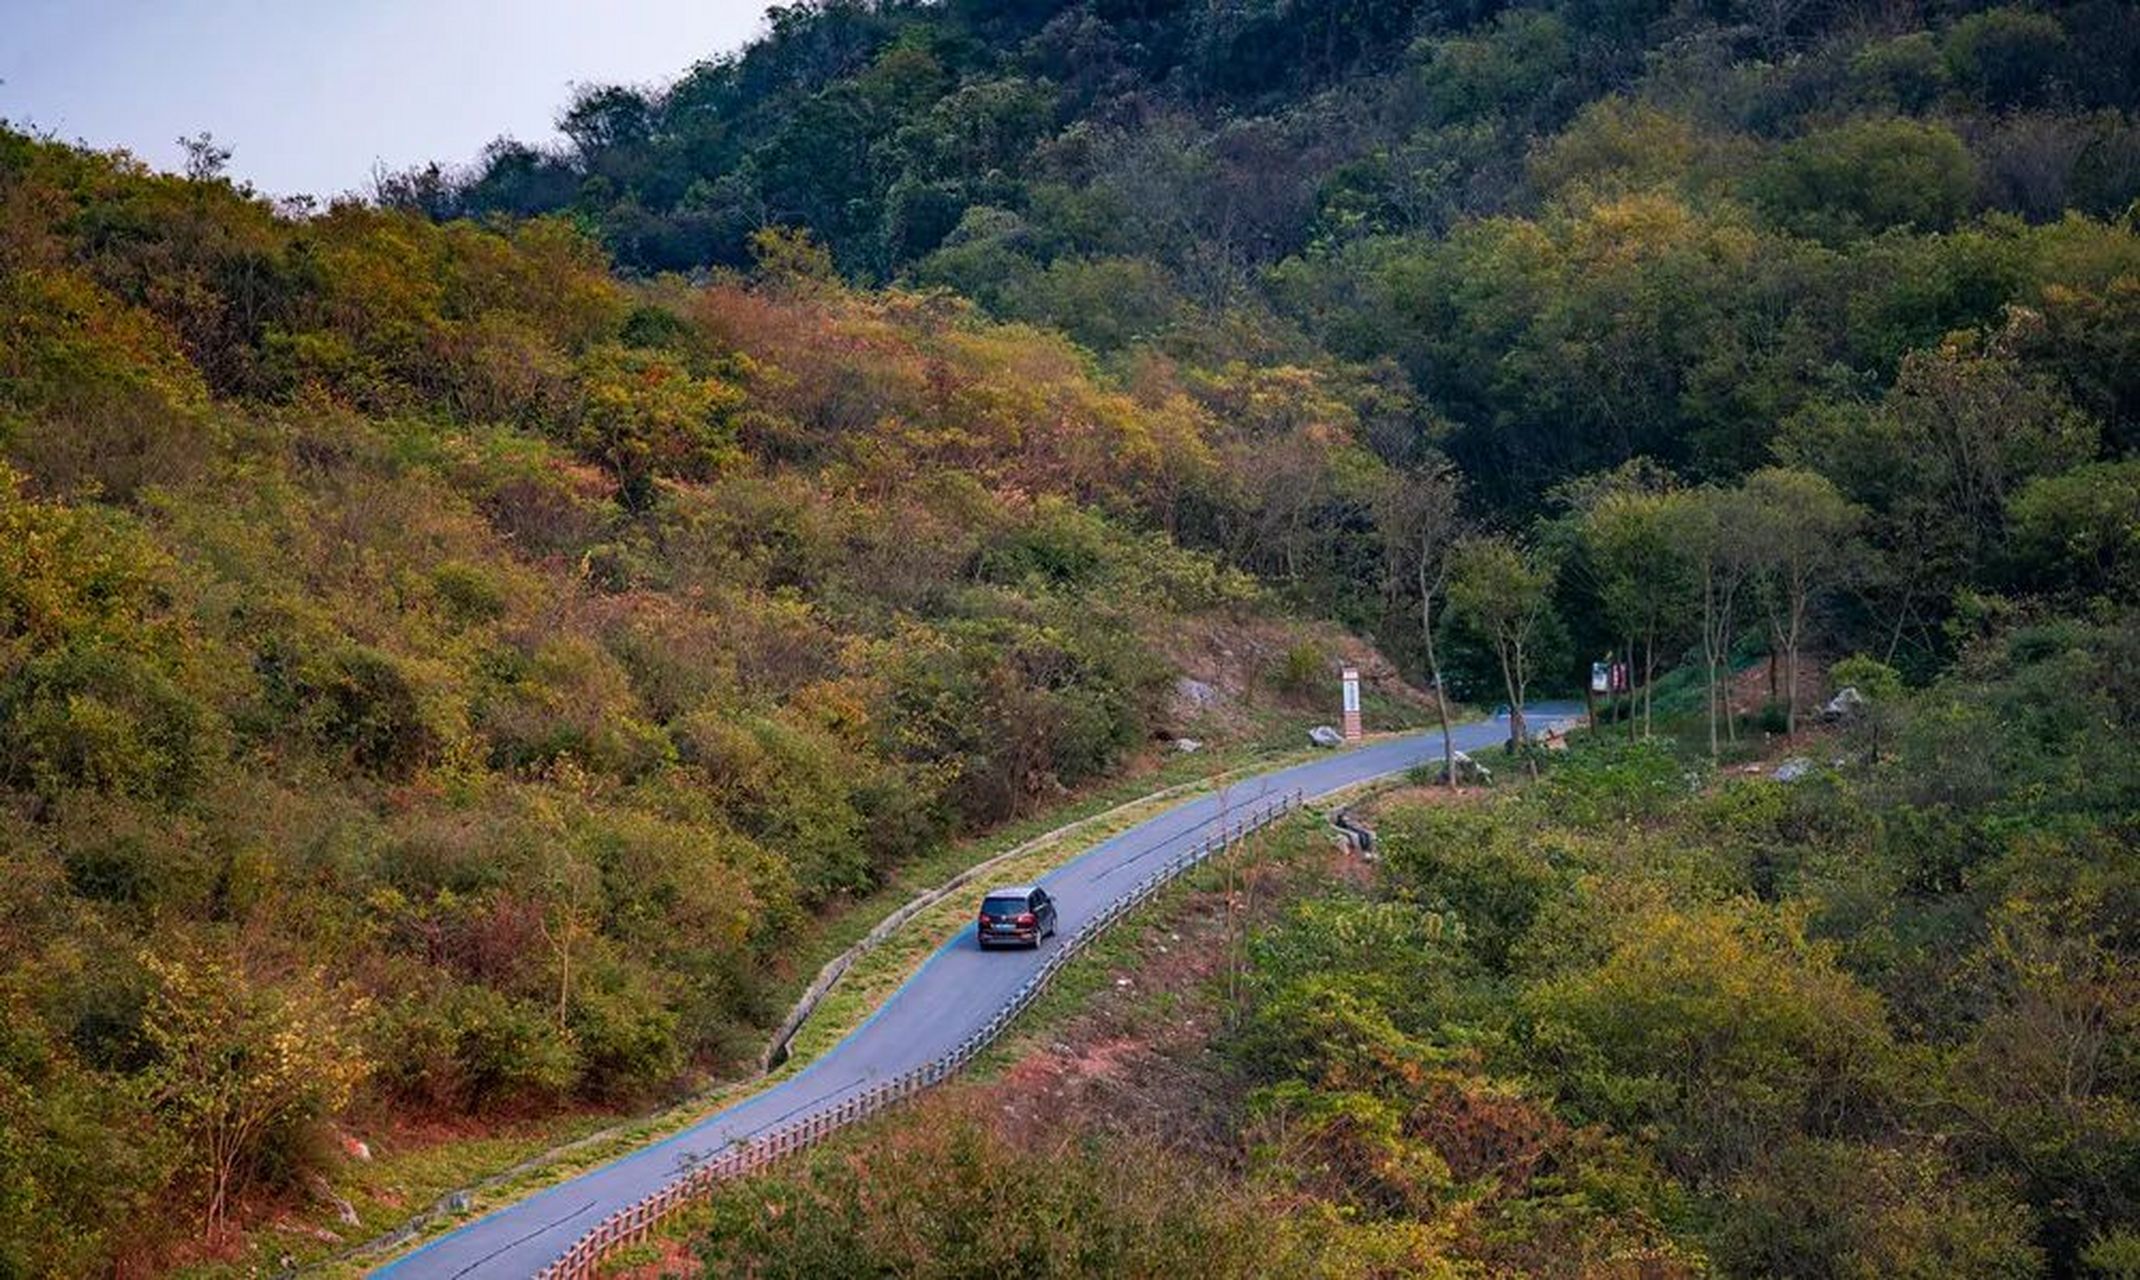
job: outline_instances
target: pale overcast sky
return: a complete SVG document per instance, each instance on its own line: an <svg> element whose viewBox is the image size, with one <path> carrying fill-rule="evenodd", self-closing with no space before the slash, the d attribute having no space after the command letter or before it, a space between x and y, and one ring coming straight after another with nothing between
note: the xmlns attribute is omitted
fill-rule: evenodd
<svg viewBox="0 0 2140 1280"><path fill-rule="evenodd" d="M396 169L431 159L463 163L501 133L532 142L549 140L573 83L665 82L705 57L737 48L761 29L765 0L0 0L0 118L101 147L123 147L160 168L181 167L177 138L207 130L234 153L229 172L272 195L368 192L375 163Z"/></svg>

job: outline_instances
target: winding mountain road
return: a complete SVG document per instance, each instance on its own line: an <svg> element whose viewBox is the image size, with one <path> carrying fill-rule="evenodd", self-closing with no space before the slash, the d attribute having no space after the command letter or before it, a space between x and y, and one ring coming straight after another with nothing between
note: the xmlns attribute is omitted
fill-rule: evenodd
<svg viewBox="0 0 2140 1280"><path fill-rule="evenodd" d="M525 1280L559 1257L589 1228L676 1178L695 1162L741 1140L814 1113L941 1055L977 1030L1005 1005L1043 958L1149 872L1214 832L1223 808L1236 813L1297 789L1311 799L1439 757L1442 739L1437 731L1359 747L1235 782L1223 794L1201 794L1109 838L1040 880L1059 905L1058 937L1036 951L981 952L968 925L955 934L863 1024L802 1072L653 1145L481 1217L373 1273L405 1280ZM1505 718L1459 726L1454 732L1458 749L1476 753L1506 740ZM1528 712L1534 731L1573 718L1578 709L1565 704L1540 704Z"/></svg>

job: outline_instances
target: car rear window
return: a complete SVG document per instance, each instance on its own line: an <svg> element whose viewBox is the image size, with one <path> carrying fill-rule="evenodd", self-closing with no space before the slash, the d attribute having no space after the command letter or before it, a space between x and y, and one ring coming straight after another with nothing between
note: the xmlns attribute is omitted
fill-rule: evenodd
<svg viewBox="0 0 2140 1280"><path fill-rule="evenodd" d="M1029 905L1026 899L1019 897L990 897L983 902L982 912L991 916L1002 915L1016 915L1029 911Z"/></svg>

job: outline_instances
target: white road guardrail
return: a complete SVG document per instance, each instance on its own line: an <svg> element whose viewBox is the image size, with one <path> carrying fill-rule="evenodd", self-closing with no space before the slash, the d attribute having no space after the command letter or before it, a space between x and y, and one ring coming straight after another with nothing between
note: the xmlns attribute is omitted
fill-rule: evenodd
<svg viewBox="0 0 2140 1280"><path fill-rule="evenodd" d="M538 1280L588 1280L609 1252L647 1238L664 1219L721 1183L749 1175L950 1077L996 1040L1077 953L1122 917L1182 873L1303 805L1305 796L1297 790L1251 808L1225 828L1151 872L1063 942L983 1026L943 1055L890 1079L883 1080L818 1111L736 1145L697 1164L651 1194L609 1216L577 1240L563 1256L538 1273Z"/></svg>

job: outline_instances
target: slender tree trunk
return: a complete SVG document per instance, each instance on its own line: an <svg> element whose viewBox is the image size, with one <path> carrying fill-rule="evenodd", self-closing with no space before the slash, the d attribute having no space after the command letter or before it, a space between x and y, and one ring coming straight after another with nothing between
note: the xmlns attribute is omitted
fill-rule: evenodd
<svg viewBox="0 0 2140 1280"><path fill-rule="evenodd" d="M1702 572L1702 637L1706 679L1706 703L1709 745L1713 762L1720 754L1718 727L1719 665L1717 637L1720 624L1715 570L1705 557Z"/></svg>
<svg viewBox="0 0 2140 1280"><path fill-rule="evenodd" d="M561 1030L567 1025L571 976L571 954L573 918L569 907L562 914L559 928L554 935L550 934L547 920L543 921L544 931L551 942L559 963L559 983L555 1016L557 1025Z"/></svg>
<svg viewBox="0 0 2140 1280"><path fill-rule="evenodd" d="M1733 677L1730 658L1735 638L1728 624L1721 633L1720 646L1722 656L1721 687L1722 708L1727 742L1736 745L1736 714L1731 702L1730 682Z"/></svg>
<svg viewBox="0 0 2140 1280"><path fill-rule="evenodd" d="M1884 662L1892 665L1913 603L1914 578L1906 582L1902 598L1898 604L1894 623L1883 658Z"/></svg>
<svg viewBox="0 0 2140 1280"><path fill-rule="evenodd" d="M1516 747L1522 746L1525 739L1525 729L1520 687L1515 670L1511 663L1511 643L1500 639L1496 644L1497 655L1504 677L1504 685L1510 701L1511 744ZM1520 653L1517 660L1520 664Z"/></svg>
<svg viewBox="0 0 2140 1280"><path fill-rule="evenodd" d="M1454 763L1453 733L1435 645L1432 612L1434 590L1430 585L1424 552L1419 563L1418 573L1423 633L1426 655L1444 747L1445 784L1452 792L1458 788L1457 772Z"/></svg>
<svg viewBox="0 0 2140 1280"><path fill-rule="evenodd" d="M1645 739L1651 737L1653 724L1652 709L1652 687L1654 679L1655 661L1654 655L1655 633L1651 631L1644 636L1644 654L1642 708L1642 734Z"/></svg>
<svg viewBox="0 0 2140 1280"><path fill-rule="evenodd" d="M1637 728L1637 718L1636 713L1638 693L1635 684L1637 669L1634 660L1636 648L1633 637L1629 636L1626 640L1624 651L1629 684L1626 711L1626 727L1628 742L1635 742Z"/></svg>
<svg viewBox="0 0 2140 1280"><path fill-rule="evenodd" d="M1789 616L1785 656L1786 720L1786 736L1794 738L1798 705L1798 657L1807 593L1802 584L1794 587Z"/></svg>
<svg viewBox="0 0 2140 1280"><path fill-rule="evenodd" d="M1720 751L1718 732L1718 668L1713 656L1705 655L1707 671L1707 711L1709 746L1713 761L1719 757Z"/></svg>
<svg viewBox="0 0 2140 1280"><path fill-rule="evenodd" d="M204 1223L204 1238L212 1238L226 1216L228 1188L230 1183L233 1162L220 1133L210 1137L211 1187Z"/></svg>
<svg viewBox="0 0 2140 1280"><path fill-rule="evenodd" d="M1523 644L1519 639L1513 647L1514 657L1513 680L1512 725L1519 750L1528 744L1527 723L1524 713L1525 698L1527 694L1527 658ZM1537 775L1536 761L1526 751L1524 755L1527 772L1535 779Z"/></svg>

